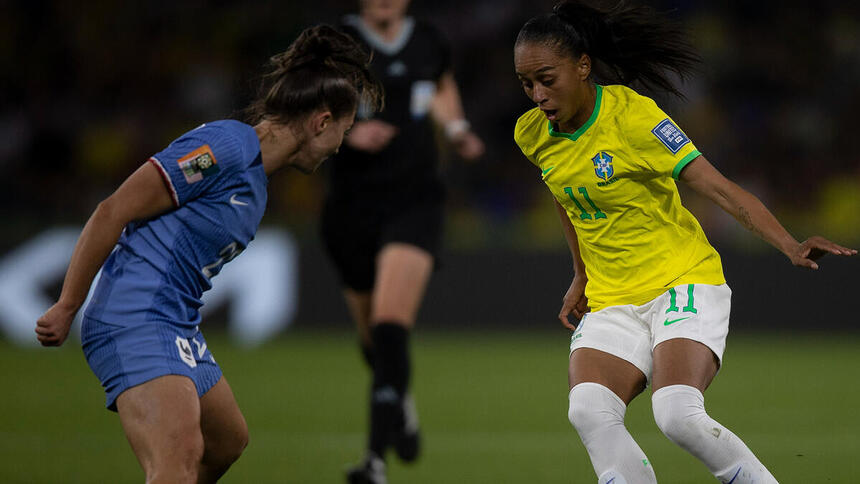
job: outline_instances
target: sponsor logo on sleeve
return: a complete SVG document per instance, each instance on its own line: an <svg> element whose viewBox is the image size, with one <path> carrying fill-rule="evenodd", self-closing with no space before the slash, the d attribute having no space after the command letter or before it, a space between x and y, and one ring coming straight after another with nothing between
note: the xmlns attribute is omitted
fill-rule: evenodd
<svg viewBox="0 0 860 484"><path fill-rule="evenodd" d="M177 160L177 162L188 184L199 182L204 178L213 175L219 171L216 159L208 144L198 148Z"/></svg>
<svg viewBox="0 0 860 484"><path fill-rule="evenodd" d="M682 147L690 142L690 139L668 118L666 118L657 125L652 131L652 132L663 144L671 153L676 154Z"/></svg>

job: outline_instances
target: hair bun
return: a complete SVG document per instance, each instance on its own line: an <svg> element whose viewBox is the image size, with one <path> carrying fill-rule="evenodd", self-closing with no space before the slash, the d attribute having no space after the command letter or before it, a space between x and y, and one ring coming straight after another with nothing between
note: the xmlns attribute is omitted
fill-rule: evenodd
<svg viewBox="0 0 860 484"><path fill-rule="evenodd" d="M322 60L331 56L336 50L329 36L331 33L321 31L324 27L331 28L326 26L320 26L320 29L315 29L315 31L305 39L305 43L300 47L306 55L312 56Z"/></svg>
<svg viewBox="0 0 860 484"><path fill-rule="evenodd" d="M272 60L286 70L294 70L310 66L327 64L344 56L344 35L328 25L319 25L310 28L303 32L287 52Z"/></svg>
<svg viewBox="0 0 860 484"><path fill-rule="evenodd" d="M271 118L286 121L308 113L317 108L325 107L338 117L354 112L359 100L366 100L375 110L381 110L384 102L383 88L370 69L370 56L356 40L330 26L322 24L304 29L285 51L270 57L270 71L266 73L257 98L248 110L255 119Z"/></svg>

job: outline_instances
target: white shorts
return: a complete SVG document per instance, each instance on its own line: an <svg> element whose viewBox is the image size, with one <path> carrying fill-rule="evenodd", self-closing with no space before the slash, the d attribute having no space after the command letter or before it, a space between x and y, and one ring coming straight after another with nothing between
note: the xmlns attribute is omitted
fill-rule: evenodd
<svg viewBox="0 0 860 484"><path fill-rule="evenodd" d="M721 363L728 332L731 301L731 290L726 284L718 285L690 284L675 287L651 301L640 306L629 305L613 306L584 315L571 338L570 353L580 348L592 348L614 355L631 363L641 370L650 382L653 363L653 349L663 341L676 338L686 338L702 343L712 350Z"/></svg>

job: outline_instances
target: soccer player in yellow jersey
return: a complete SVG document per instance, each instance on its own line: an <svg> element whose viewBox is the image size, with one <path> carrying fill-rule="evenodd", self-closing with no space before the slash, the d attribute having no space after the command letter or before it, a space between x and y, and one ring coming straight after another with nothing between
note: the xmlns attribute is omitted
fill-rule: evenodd
<svg viewBox="0 0 860 484"><path fill-rule="evenodd" d="M794 265L817 270L815 259L827 253L846 256L857 253L816 235L799 244L756 197L722 176L703 156L684 132L650 99L625 86L635 81L679 94L666 75L667 69L683 75L699 60L679 29L647 9L622 5L603 11L573 0L556 5L552 13L533 18L522 27L515 45L515 69L527 95L538 105L518 119L514 138L527 158L540 169L542 179L553 194L572 255L575 274L558 317L574 332L571 339L569 417L588 452L600 484L657 483L651 464L624 426L625 406L650 383L655 422L668 438L698 458L723 483L741 484L778 482L739 438L705 413L703 393L719 369L728 330L731 291L724 280L720 259L696 220L682 205L675 182L679 179L726 210L745 226L785 254ZM595 85L592 69L617 85ZM570 315L581 320L576 328L567 321Z"/></svg>

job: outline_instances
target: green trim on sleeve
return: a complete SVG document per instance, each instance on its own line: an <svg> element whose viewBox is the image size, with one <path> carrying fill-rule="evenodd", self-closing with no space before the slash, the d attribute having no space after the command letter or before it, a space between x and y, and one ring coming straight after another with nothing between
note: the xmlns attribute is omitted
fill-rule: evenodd
<svg viewBox="0 0 860 484"><path fill-rule="evenodd" d="M580 137L592 126L598 117L602 102L602 96L603 86L596 84L596 92L595 105L592 113L588 120L578 129L573 133L565 133L554 130L553 126L551 121L548 121L548 127L550 136L567 138L572 141L576 141Z"/></svg>
<svg viewBox="0 0 860 484"><path fill-rule="evenodd" d="M701 156L701 152L698 150L693 150L681 160L677 163L672 172L672 178L679 181L679 175L683 168L693 160L699 156Z"/></svg>

